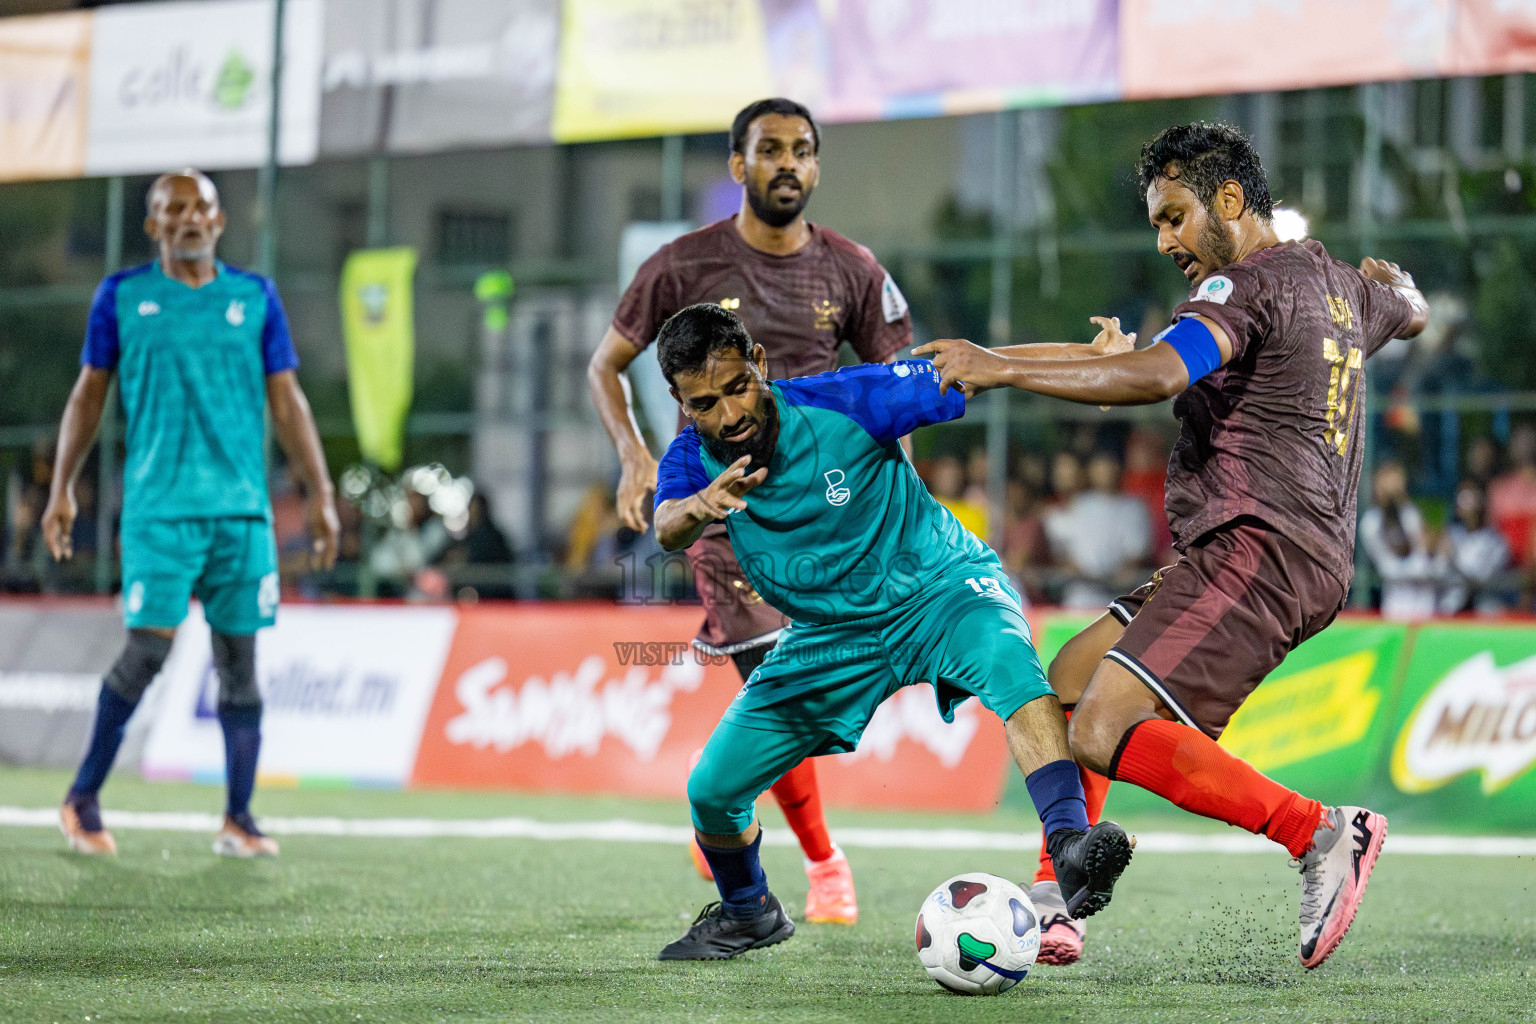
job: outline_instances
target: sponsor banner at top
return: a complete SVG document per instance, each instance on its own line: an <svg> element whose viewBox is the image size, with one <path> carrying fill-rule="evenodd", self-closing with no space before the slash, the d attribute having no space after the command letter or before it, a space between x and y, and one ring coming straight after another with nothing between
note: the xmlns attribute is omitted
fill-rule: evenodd
<svg viewBox="0 0 1536 1024"><path fill-rule="evenodd" d="M1458 0L1121 0L1122 96L1131 99L1286 90L1369 81L1435 76L1448 73L1451 30Z"/></svg>
<svg viewBox="0 0 1536 1024"><path fill-rule="evenodd" d="M83 167L92 16L82 13L0 20L0 181L80 176Z"/></svg>
<svg viewBox="0 0 1536 1024"><path fill-rule="evenodd" d="M265 161L270 117L274 0L220 0L107 7L94 14L87 137L84 170L89 175L155 172L187 165L210 169L260 166ZM279 152L283 164L313 162L317 152L322 16L321 0L290 0L286 7Z"/></svg>
<svg viewBox="0 0 1536 1024"><path fill-rule="evenodd" d="M382 152L419 152L549 141L560 16L559 0L327 0L324 19L325 53L321 84L320 147L323 157Z"/></svg>
<svg viewBox="0 0 1536 1024"><path fill-rule="evenodd" d="M725 129L740 106L768 95L785 95L805 103L824 121L844 121L947 114L1022 105L1114 98L1117 94L1117 0L911 0L900 5L873 0L844 0L835 6L809 0L565 0L553 130L557 141Z"/></svg>
<svg viewBox="0 0 1536 1024"><path fill-rule="evenodd" d="M769 46L780 79L799 86L819 114L829 121L853 121L905 116L930 116L1015 107L1112 99L1118 97L1118 0L913 0L896 4L874 0L842 0L829 24L821 25L802 15L798 22L786 18L770 32ZM811 65L812 53L821 58L820 66Z"/></svg>
<svg viewBox="0 0 1536 1024"><path fill-rule="evenodd" d="M1536 72L1536 0L1457 0L1457 12L1451 54L1451 65L1445 73L1459 75L1480 75Z"/></svg>

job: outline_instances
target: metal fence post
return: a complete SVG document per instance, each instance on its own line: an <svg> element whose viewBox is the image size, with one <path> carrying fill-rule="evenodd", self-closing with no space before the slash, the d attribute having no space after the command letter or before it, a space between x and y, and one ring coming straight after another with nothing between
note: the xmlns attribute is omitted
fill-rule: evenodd
<svg viewBox="0 0 1536 1024"><path fill-rule="evenodd" d="M94 585L97 593L105 594L111 591L115 533L113 517L114 505L112 498L116 485L118 435L117 390L115 378L108 390L101 422L98 447L98 476L96 506L96 548L94 570ZM104 265L105 275L109 276L121 269L123 250L124 193L125 185L121 175L109 178L107 184Z"/></svg>
<svg viewBox="0 0 1536 1024"><path fill-rule="evenodd" d="M1017 113L1003 110L995 115L992 221L992 248L988 342L991 347L1006 345L1011 341L1013 268L1012 245L1013 216L1016 184L1016 139ZM1005 530L1010 388L999 388L987 398L988 524L988 540L994 548L1001 549Z"/></svg>

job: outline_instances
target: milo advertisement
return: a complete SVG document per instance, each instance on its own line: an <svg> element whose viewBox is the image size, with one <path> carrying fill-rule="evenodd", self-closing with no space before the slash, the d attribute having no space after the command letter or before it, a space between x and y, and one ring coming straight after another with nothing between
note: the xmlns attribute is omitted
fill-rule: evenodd
<svg viewBox="0 0 1536 1024"><path fill-rule="evenodd" d="M1479 830L1536 830L1536 653L1536 629L1529 625L1483 626L1436 624L1415 629L1392 725L1392 740L1387 767L1390 786L1380 801L1383 811L1401 810L1412 820Z"/></svg>
<svg viewBox="0 0 1536 1024"><path fill-rule="evenodd" d="M1327 803L1364 804L1391 815L1397 824L1423 829L1494 832L1536 832L1536 625L1445 621L1413 626L1347 616L1301 646L1254 691L1221 736L1220 745L1284 784ZM1162 799L1127 783L1112 786L1106 813L1116 815L1180 813ZM1045 663L1092 617L1061 614L1037 618L1036 639ZM1020 809L1030 806L1022 779L1010 779L1006 801Z"/></svg>

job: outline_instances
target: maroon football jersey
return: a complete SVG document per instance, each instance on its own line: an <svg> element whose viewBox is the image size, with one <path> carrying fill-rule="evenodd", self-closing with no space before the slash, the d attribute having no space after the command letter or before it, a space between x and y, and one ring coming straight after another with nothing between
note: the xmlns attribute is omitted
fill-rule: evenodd
<svg viewBox="0 0 1536 1024"><path fill-rule="evenodd" d="M623 295L613 321L614 329L639 347L651 344L667 317L690 305L703 302L717 303L740 316L754 341L767 351L770 379L812 375L836 368L838 345L846 340L863 362L880 362L912 343L911 321L905 300L890 277L866 248L825 227L813 226L811 242L789 256L774 256L755 249L740 238L731 217L682 236L657 251L641 267Z"/></svg>
<svg viewBox="0 0 1536 1024"><path fill-rule="evenodd" d="M1356 524L1356 496L1362 461L1366 395L1365 360L1409 325L1414 310L1393 288L1368 280L1354 267L1330 257L1319 242L1307 240L1265 248L1205 279L1174 313L1174 319L1198 314L1220 324L1232 342L1233 359L1188 388L1173 404L1182 431L1170 458L1166 496L1166 511L1180 551L1208 531L1242 516L1255 516L1276 528L1347 585L1352 577Z"/></svg>

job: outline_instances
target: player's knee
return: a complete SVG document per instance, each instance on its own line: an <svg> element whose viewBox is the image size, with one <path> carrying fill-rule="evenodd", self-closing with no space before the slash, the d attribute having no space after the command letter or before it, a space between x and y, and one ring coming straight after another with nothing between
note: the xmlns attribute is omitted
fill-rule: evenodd
<svg viewBox="0 0 1536 1024"><path fill-rule="evenodd" d="M750 808L755 797L744 797L730 781L703 765L696 765L688 777L687 795L696 826L704 833L715 835L730 835L741 831L743 827L740 823L743 807L747 808L747 819L750 823Z"/></svg>
<svg viewBox="0 0 1536 1024"><path fill-rule="evenodd" d="M136 705L161 670L171 650L172 638L148 630L131 629L125 648L104 679L105 684L124 700Z"/></svg>
<svg viewBox="0 0 1536 1024"><path fill-rule="evenodd" d="M262 701L256 679L255 660L255 635L235 635L214 631L211 635L214 665L220 682L219 708L260 708Z"/></svg>
<svg viewBox="0 0 1536 1024"><path fill-rule="evenodd" d="M1097 772L1104 773L1107 769L1120 740L1112 717L1104 714L1090 702L1079 704L1068 724L1067 733L1068 744L1075 761Z"/></svg>

